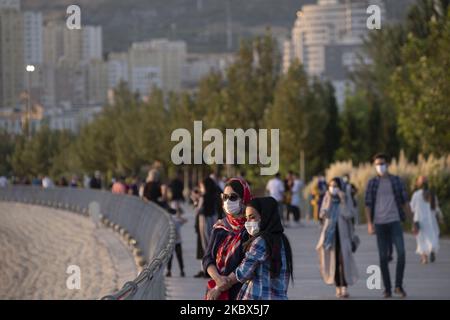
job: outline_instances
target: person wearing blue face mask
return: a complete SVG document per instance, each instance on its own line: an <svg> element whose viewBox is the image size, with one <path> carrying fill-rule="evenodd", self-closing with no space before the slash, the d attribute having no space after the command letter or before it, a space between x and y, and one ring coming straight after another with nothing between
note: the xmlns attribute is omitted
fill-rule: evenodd
<svg viewBox="0 0 450 320"><path fill-rule="evenodd" d="M374 156L373 161L378 176L369 180L366 190L365 197L365 208L368 225L368 234L376 234L379 254L380 266L385 290L383 295L386 299L392 296L390 275L388 265L392 251L391 246L394 245L396 249L397 259L395 285L395 289L394 293L402 297L406 297L406 293L403 287L403 280L405 265L405 247L401 222L405 221L407 215L412 218L412 213L409 204L407 193L404 184L398 176L393 175L388 172L388 159L387 155L381 153Z"/></svg>

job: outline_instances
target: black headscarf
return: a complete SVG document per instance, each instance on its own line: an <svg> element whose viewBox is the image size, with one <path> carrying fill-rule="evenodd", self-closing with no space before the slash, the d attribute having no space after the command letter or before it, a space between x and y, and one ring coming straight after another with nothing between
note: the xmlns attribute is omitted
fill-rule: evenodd
<svg viewBox="0 0 450 320"><path fill-rule="evenodd" d="M203 180L203 183L205 188L205 192L203 196L204 201L203 204L203 214L206 216L211 216L217 213L217 206L219 202L220 196L217 190L216 183L210 178L208 177Z"/></svg>
<svg viewBox="0 0 450 320"><path fill-rule="evenodd" d="M249 239L244 247L248 250L252 241L260 236L264 239L267 247L269 258L271 263L270 270L272 277L276 277L280 274L282 261L281 250L283 243L286 252L287 268L292 280L293 277L292 252L290 244L287 238L283 233L284 229L281 222L281 218L278 209L278 202L272 197L263 197L259 198L253 198L248 205L249 206L257 210L261 217L260 226L260 231L254 236Z"/></svg>

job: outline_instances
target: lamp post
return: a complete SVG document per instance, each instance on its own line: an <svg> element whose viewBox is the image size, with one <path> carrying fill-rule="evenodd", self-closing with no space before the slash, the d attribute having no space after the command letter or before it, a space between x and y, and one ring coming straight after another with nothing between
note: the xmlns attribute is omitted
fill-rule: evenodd
<svg viewBox="0 0 450 320"><path fill-rule="evenodd" d="M28 77L27 81L28 87L28 93L27 108L26 112L27 126L27 137L30 138L30 136L31 128L30 130L31 125L30 121L31 103L31 75L35 70L35 66L30 64L26 66L26 69Z"/></svg>

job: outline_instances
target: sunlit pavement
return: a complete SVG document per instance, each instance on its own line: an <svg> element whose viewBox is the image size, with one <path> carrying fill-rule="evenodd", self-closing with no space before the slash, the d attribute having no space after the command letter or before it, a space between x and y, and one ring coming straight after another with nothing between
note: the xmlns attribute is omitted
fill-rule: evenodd
<svg viewBox="0 0 450 320"><path fill-rule="evenodd" d="M319 235L319 226L312 222L303 222L303 227L287 228L286 232L292 247L294 258L294 285L289 287L288 295L289 299L335 299L335 288L324 284L319 273L318 260L315 248ZM436 262L425 265L420 264L420 257L415 253L416 245L415 238L410 234L405 234L406 248L406 265L404 283L404 288L408 295L408 299L450 299L450 240L441 238L440 251L437 255ZM183 249L183 256L185 263L186 278L180 278L178 264L175 255L173 260L172 277L166 279L168 299L177 299L196 300L204 298L207 279L198 279L193 277L200 269L200 260L195 259L197 241L194 229L194 217L192 209L186 206L186 217L189 221L182 227ZM354 286L349 287L350 299L382 299L383 289L367 289L367 278L372 275L367 273L367 267L371 265L378 265L378 252L376 246L376 236L368 236L366 226L358 226L357 232L361 240L361 244L356 254L355 258L359 268L360 279ZM396 259L394 254L394 261L390 263L391 281L394 282L395 276L395 265ZM394 295L393 299L398 299Z"/></svg>

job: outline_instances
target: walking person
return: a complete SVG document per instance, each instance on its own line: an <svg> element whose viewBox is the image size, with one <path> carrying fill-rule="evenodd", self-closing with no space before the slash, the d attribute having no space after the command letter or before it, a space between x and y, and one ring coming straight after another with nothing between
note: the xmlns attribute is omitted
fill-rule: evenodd
<svg viewBox="0 0 450 320"><path fill-rule="evenodd" d="M255 198L250 201L245 211L246 220L245 227L251 236L249 240L245 242L244 246L245 250L245 257L236 269L228 277L229 281L221 287L220 285L210 292L209 299L213 300L219 296L221 292L238 283L242 285L236 300L288 300L287 292L290 278L293 280L293 262L291 246L287 238L284 234L280 216L278 210L278 202L272 197L264 197L262 198Z"/></svg>
<svg viewBox="0 0 450 320"><path fill-rule="evenodd" d="M252 197L249 185L243 178L232 178L226 182L224 190L222 194L222 203L225 217L217 221L213 228L210 241L205 253L203 260L203 269L213 279L208 284L208 299L216 287L224 287L230 280L226 277L235 270L244 258L245 253L243 245L250 237L245 228L245 207L250 201ZM221 292L221 300L235 300L241 288L241 283L236 283Z"/></svg>
<svg viewBox="0 0 450 320"><path fill-rule="evenodd" d="M327 189L327 185L325 177L321 175L314 179L314 183L312 188L311 197L311 204L313 212L313 220L317 222L318 220L321 224L322 222L320 219L320 211L322 203L324 196L326 193Z"/></svg>
<svg viewBox="0 0 450 320"><path fill-rule="evenodd" d="M94 175L90 180L89 187L92 189L100 189L102 188L102 184L101 175L100 171L96 170L98 171L95 171Z"/></svg>
<svg viewBox="0 0 450 320"><path fill-rule="evenodd" d="M71 179L69 183L69 187L76 188L78 188L80 184L79 185L78 176L74 174Z"/></svg>
<svg viewBox="0 0 450 320"><path fill-rule="evenodd" d="M290 214L294 215L293 216L294 220L294 226L300 226L301 212L301 191L303 187L303 183L301 179L299 179L298 175L294 173L292 177L292 180L291 195L288 213L288 217L287 218L289 224Z"/></svg>
<svg viewBox="0 0 450 320"><path fill-rule="evenodd" d="M203 253L206 254L214 224L216 223L218 216L217 208L220 201L220 194L218 193L216 184L209 176L200 183L200 196L195 210L196 218L198 219L196 229ZM207 275L204 270L200 270L198 274L194 277L203 277ZM203 262L200 267L203 269Z"/></svg>
<svg viewBox="0 0 450 320"><path fill-rule="evenodd" d="M130 180L131 180L129 185L128 186L128 194L134 196L139 196L139 183L140 185L139 179L137 176L133 176Z"/></svg>
<svg viewBox="0 0 450 320"><path fill-rule="evenodd" d="M376 234L379 255L380 265L385 290L383 294L384 298L390 298L392 295L390 275L388 266L389 258L389 247L393 244L396 250L397 256L395 287L394 293L403 298L407 295L403 287L403 281L405 266L405 247L402 227L401 222L406 220L406 215L412 216L406 191L404 184L399 176L391 175L388 171L388 159L387 155L381 153L374 156L373 161L377 172L377 176L369 181L366 189L365 200L365 208L369 234Z"/></svg>
<svg viewBox="0 0 450 320"><path fill-rule="evenodd" d="M356 197L358 190L355 185L351 183L349 174L345 174L342 178L343 183L345 192L348 201L348 205L353 212L354 219L353 217L352 221L354 225L358 225L359 223L359 218L358 205Z"/></svg>
<svg viewBox="0 0 450 320"><path fill-rule="evenodd" d="M42 180L42 187L47 189L48 188L52 188L54 187L54 183L53 182L49 176L44 176L44 178Z"/></svg>
<svg viewBox="0 0 450 320"><path fill-rule="evenodd" d="M176 230L176 241L174 250L178 261L180 272L180 277L185 277L183 257L182 247L181 228L187 221L187 219L183 218L180 211L174 211L171 217L172 217L172 221L174 222ZM166 277L171 277L172 275L171 271L172 267L172 265L173 253L168 261Z"/></svg>
<svg viewBox="0 0 450 320"><path fill-rule="evenodd" d="M163 206L162 198L163 194L162 185L161 185L159 172L155 169L151 169L148 173L146 180L143 191L143 197L144 201L148 201L153 202L159 205L159 206Z"/></svg>
<svg viewBox="0 0 450 320"><path fill-rule="evenodd" d="M170 197L170 204L171 208L172 208L178 212L182 212L181 206L184 201L183 191L184 187L184 184L182 179L183 173L180 169L177 173L175 178L171 180L168 187L170 191L171 196Z"/></svg>
<svg viewBox="0 0 450 320"><path fill-rule="evenodd" d="M267 190L269 196L273 197L277 202L279 207L278 209L282 222L284 222L284 204L283 206L285 188L284 184L280 177L280 173L276 173L275 177L269 180L266 186L266 192Z"/></svg>
<svg viewBox="0 0 450 320"><path fill-rule="evenodd" d="M413 195L410 204L414 217L414 222L416 226L416 236L417 246L416 253L420 255L422 264L427 264L429 261L434 263L436 254L439 250L439 231L438 219L442 213L441 213L436 195L430 190L427 177L421 175L417 180L416 185L417 189Z"/></svg>
<svg viewBox="0 0 450 320"><path fill-rule="evenodd" d="M320 212L322 203L325 195L327 191L327 184L325 176L321 175L320 175L318 179L318 185L319 195L318 208L320 214Z"/></svg>
<svg viewBox="0 0 450 320"><path fill-rule="evenodd" d="M196 242L197 246L196 247L196 259L200 260L200 262L203 258L205 254L204 249L202 246L202 241L199 228L199 214L195 214L195 222L194 227L197 241ZM200 191L198 187L196 187L192 190L190 198L192 202L194 208L194 212L196 212L199 205L201 196ZM195 275L193 276L196 278L200 278L207 277L207 274L202 270L203 266L201 266L200 271Z"/></svg>
<svg viewBox="0 0 450 320"><path fill-rule="evenodd" d="M290 218L291 214L294 215L294 211L291 207L292 193L292 189L294 180L293 177L293 173L292 171L288 171L288 173L286 177L283 182L284 184L284 195L283 204L285 209L286 215L285 227L291 227L290 222Z"/></svg>
<svg viewBox="0 0 450 320"><path fill-rule="evenodd" d="M116 180L113 184L111 188L112 193L117 194L126 194L127 192L127 188L125 184L125 177L121 176L120 177L117 181Z"/></svg>
<svg viewBox="0 0 450 320"><path fill-rule="evenodd" d="M8 178L7 180L6 176L0 176L0 188L4 188L8 186L9 182L8 184Z"/></svg>
<svg viewBox="0 0 450 320"><path fill-rule="evenodd" d="M312 214L313 221L318 222L319 220L319 202L320 194L318 186L318 178L314 176L313 181L313 185L309 196L311 208L312 212L309 212L309 216L308 220L310 220Z"/></svg>
<svg viewBox="0 0 450 320"><path fill-rule="evenodd" d="M352 223L353 213L348 204L348 199L343 189L343 181L339 178L333 178L329 183L329 187L324 197L320 213L320 218L323 222L320 237L316 249L318 253L320 266L320 272L324 282L329 285L336 285L336 297L341 298L345 298L350 297L346 287L355 284L358 279L358 270L354 259L353 252L356 248L353 242L354 236L354 231Z"/></svg>
<svg viewBox="0 0 450 320"><path fill-rule="evenodd" d="M67 187L68 185L67 179L63 176L59 179L59 181L57 185L61 187Z"/></svg>

